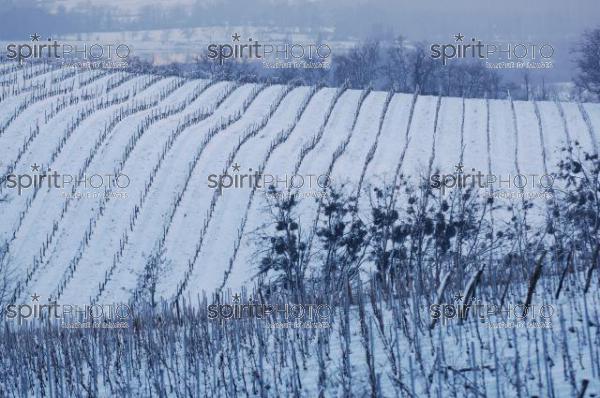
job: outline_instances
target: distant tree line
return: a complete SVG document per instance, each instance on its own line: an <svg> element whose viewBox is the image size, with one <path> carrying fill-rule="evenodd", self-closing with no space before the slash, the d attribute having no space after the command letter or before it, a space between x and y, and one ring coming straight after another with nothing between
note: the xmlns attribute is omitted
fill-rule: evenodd
<svg viewBox="0 0 600 398"><path fill-rule="evenodd" d="M176 63L159 66L137 59L129 65L132 71L241 81L248 82L293 83L308 85L322 85L338 87L344 84L353 89L367 89L411 93L418 91L425 95L438 95L471 98L514 99L521 100L552 100L557 98L563 100L598 101L600 97L600 28L583 33L574 52L577 71L572 85L548 85L543 77L536 79L526 69L517 80L503 79L497 70L487 68L482 62L460 59L444 65L438 60L431 58L428 45L424 42L410 43L400 35L392 39L380 38L368 39L343 52L332 52L329 68L264 68L260 62L236 61L228 60L224 62L200 56L193 64Z"/></svg>
<svg viewBox="0 0 600 398"><path fill-rule="evenodd" d="M481 63L455 61L445 66L431 58L427 43L410 43L401 36L394 36L393 32L369 27L375 38L369 39L347 51L334 51L331 69L266 69L250 63L228 62L221 64L203 58L195 65L172 65L156 67L144 62L134 62L131 69L173 74L209 75L213 77L246 81L276 81L285 83L296 80L308 84L322 84L337 86L347 81L350 88L371 88L379 90L393 90L399 92L414 92L417 88L424 94L466 97L506 98L509 94L515 99L550 99L559 95L558 91L569 90L569 98L595 102L600 96L600 28L584 32L576 47L574 65L578 68L574 80L574 89L548 86L543 79L535 82L526 70L518 81L502 81L498 72L487 68ZM303 2L291 4L260 0L251 4L240 4L231 0L207 3L197 2L185 7L178 4L170 6L146 5L132 12L86 4L84 9L78 6L67 9L63 5L51 10L34 0L0 0L0 37L4 39L26 39L34 30L49 35L112 31L134 31L154 29L186 29L205 26L279 26L283 14L286 26L305 26L310 33L310 27L322 26L331 21L333 8L340 5L313 4L307 8ZM337 13L334 19L336 28L331 37L345 40L352 31L342 19L344 12L335 9ZM346 12L371 11L355 7Z"/></svg>
<svg viewBox="0 0 600 398"><path fill-rule="evenodd" d="M321 85L336 87L346 84L350 89L366 89L410 93L417 91L425 95L437 95L472 98L481 98L506 99L509 95L514 99L550 99L553 93L541 84L535 85L528 74L524 74L523 82L503 81L499 73L495 70L487 68L482 62L458 60L446 65L430 57L429 49L426 43L411 44L400 36L392 40L382 39L369 39L343 52L334 52L328 60L329 68L264 68L261 62L227 60L223 62L205 57L198 57L195 63L191 64L178 63L156 66L147 61L137 59L130 63L130 69L135 72L164 74L246 82L295 83L305 85Z"/></svg>

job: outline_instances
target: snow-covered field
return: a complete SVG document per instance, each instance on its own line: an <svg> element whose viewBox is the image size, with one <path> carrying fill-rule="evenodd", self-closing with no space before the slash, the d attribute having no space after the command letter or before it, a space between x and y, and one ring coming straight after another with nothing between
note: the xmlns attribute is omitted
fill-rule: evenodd
<svg viewBox="0 0 600 398"><path fill-rule="evenodd" d="M0 159L3 178L0 237L9 244L6 260L17 272L20 300L34 293L76 303L107 299L128 300L138 286L143 267L156 247L163 247L168 265L159 277L158 292L165 298L213 290L223 286L236 289L248 282L255 272L251 234L261 223L260 209L265 206L265 193L248 187L219 189L209 187L209 175L248 174L250 168L285 180L294 175L326 175L330 166L332 182L366 186L392 180L398 171L414 181L434 173L453 174L461 163L465 173L490 170L504 181L518 174L540 176L555 171L559 146L575 140L591 150L597 147L600 128L600 105L595 104L511 102L420 96L371 92L361 99L361 91L323 88L268 86L125 75L83 71L68 77L65 70L53 70L25 80L25 69L2 74L3 82L16 77L21 92L6 96L1 103ZM61 189L46 185L18 190L3 180L8 176L39 175L49 169L73 177L74 182ZM314 199L301 202L301 221L308 229L318 212ZM305 178L302 194L320 193L321 187ZM121 188L96 175L123 174ZM538 211L544 212L545 200L532 200ZM27 86L46 83L45 88L27 90ZM57 94L47 91L55 86L67 90ZM516 188L505 183L500 187L514 193ZM343 152L333 155L345 140ZM239 250L233 250L239 233ZM285 139L274 144L283 131ZM84 85L95 74L98 78ZM61 76L65 79L50 83Z"/></svg>
<svg viewBox="0 0 600 398"><path fill-rule="evenodd" d="M0 64L0 244L7 249L2 264L10 278L8 303L26 303L33 295L65 305L129 302L148 289L148 265L159 258L160 266L151 267L156 298L198 304L197 298L215 291L238 292L254 284L260 258L255 232L268 222L265 210L270 202L266 190L248 183L256 171L283 191L299 194L298 217L300 229L310 232L322 214L323 176L358 197L358 214L368 220L373 203L371 187L404 179L416 186L434 176L494 176L488 188L498 195L496 204L520 202L523 194L529 195L526 225L543 227L550 203L543 194L565 188L542 179L558 171L562 148L577 142L590 154L598 154L600 127L600 105L559 102L531 102L452 98L319 87L269 85L84 70L54 69L41 65L14 68L12 64ZM573 272L561 297L551 301L560 311L551 330L505 328L497 331L474 322L463 327L433 328L425 333L429 320L420 318L429 298L416 295L411 281L406 281L407 297L386 297L372 289L366 317L357 303L348 304L326 338L314 330L300 337L279 330L255 335L243 328L221 329L191 311L182 335L177 322L148 330L148 340L169 348L161 387L142 380L156 378L150 355L145 366L133 360L143 350L137 343L106 340L107 348L116 343L115 351L100 349L93 361L108 373L93 380L137 380L137 390L119 390L120 386L96 390L97 394L175 395L191 383L200 390L200 371L205 381L200 396L248 394L267 396L344 396L350 389L355 395L416 396L577 396L583 379L591 380L586 397L598 393L598 339L599 299L596 281L586 297L577 290L586 276ZM537 291L549 298L557 288L555 278L542 279ZM497 225L514 216L505 206L488 212ZM124 366L142 374L120 373L121 362L111 355L125 349ZM196 320L203 331L200 348L193 346ZM527 287L518 285L510 293L524 298ZM244 386L230 387L227 378L243 379ZM260 371L260 383L250 389L245 380L255 380ZM486 285L486 294L497 294L498 285ZM528 179L524 186L514 186L517 175ZM181 384L165 389L173 374ZM6 391L24 384L3 382ZM0 372L20 365L16 358ZM6 329L7 345L17 338ZM283 390L266 392L264 383ZM220 372L208 376L207 364ZM306 339L325 338L312 346ZM55 377L66 379L64 366ZM226 183L222 190L214 186L217 181ZM200 351L204 362L193 362ZM294 358L288 356L288 339ZM490 191L477 188L479 196Z"/></svg>

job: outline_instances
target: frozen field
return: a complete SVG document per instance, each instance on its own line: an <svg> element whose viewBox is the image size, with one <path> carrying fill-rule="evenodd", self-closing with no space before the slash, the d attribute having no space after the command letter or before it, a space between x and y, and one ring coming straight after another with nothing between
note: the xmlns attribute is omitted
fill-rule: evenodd
<svg viewBox="0 0 600 398"><path fill-rule="evenodd" d="M85 339L52 328L5 329L0 344L0 395L59 394L110 396L295 396L564 397L597 396L599 389L598 285L585 264L568 265L558 282L563 263L547 265L532 302L552 304L557 312L551 328L493 327L493 323L473 321L435 325L425 315L430 304L451 296L441 275L411 269L390 297L367 277L374 264L365 263L357 292L340 294L330 327L325 331L266 328L255 320L219 325L206 317L207 294L218 291L226 297L255 285L261 253L256 232L269 227L268 206L273 202L264 185L275 184L279 194L297 193L298 226L308 234L312 252L318 251L315 227L324 217L322 197L330 183L357 198L357 215L368 221L373 215L373 188L405 180L414 186L445 180L444 190L450 195L458 178L469 182L484 174L486 186L474 189L478 195L496 194L495 206L484 214L497 227L515 217L515 209L528 210L518 215L526 228L543 230L552 202L544 195L567 188L547 178L558 171L563 147L577 143L590 154L599 153L600 105L558 102L531 102L452 98L321 87L268 85L98 71L76 71L39 65L20 68L0 63L0 243L6 250L2 265L10 277L7 302L28 304L35 295L67 305L134 303L151 288L154 300L164 299L164 315L138 318L134 334L87 333ZM476 293L489 300L523 302L532 265L515 277L509 267L490 267ZM456 273L467 297L480 264L464 255L468 269ZM416 281L424 275L438 291L421 292ZM501 248L491 246L488 258L502 258ZM24 338L41 342L19 348ZM48 366L48 372L38 378L38 366ZM314 300L330 300L321 293ZM165 303L177 302L176 311ZM22 372L21 379L7 376Z"/></svg>
<svg viewBox="0 0 600 398"><path fill-rule="evenodd" d="M520 174L530 177L524 191L536 191L540 177L555 170L560 146L574 140L593 151L597 149L600 126L599 104L468 100L326 88L269 86L85 71L74 74L66 70L13 69L3 64L4 95L0 105L0 149L2 188L0 238L9 245L6 260L18 273L15 299L36 293L62 300L87 303L91 300L128 300L139 287L142 270L155 250L163 251L166 264L158 278L157 293L165 298L245 285L256 272L252 232L261 225L266 192L246 186L219 190L210 183L226 172L231 176L249 174L249 168L285 180L295 175L306 178L298 193L307 196L322 193L321 184L309 183L309 177L330 174L333 183L357 187L367 193L369 185L392 181L399 172L415 183L433 174L454 174L460 164L465 174L489 173L504 181ZM55 172L74 181L63 188L48 187L47 181L26 187L27 177ZM314 223L319 206L310 196L300 202L301 224L307 229ZM546 201L533 199L532 220L545 212ZM367 195L361 193L360 202L368 217ZM513 193L519 189L506 183L499 187ZM10 176L22 182L20 192L11 182ZM121 178L100 177L117 174Z"/></svg>

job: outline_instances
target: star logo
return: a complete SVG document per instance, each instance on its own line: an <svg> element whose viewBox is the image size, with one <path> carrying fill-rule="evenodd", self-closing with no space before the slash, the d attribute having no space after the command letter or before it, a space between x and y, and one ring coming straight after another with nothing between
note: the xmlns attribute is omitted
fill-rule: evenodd
<svg viewBox="0 0 600 398"><path fill-rule="evenodd" d="M456 302L461 301L463 300L463 296L459 293L457 293L454 297L454 298Z"/></svg>
<svg viewBox="0 0 600 398"><path fill-rule="evenodd" d="M32 43L34 41L39 41L39 40L41 36L39 34L35 33L31 35L30 35Z"/></svg>
<svg viewBox="0 0 600 398"><path fill-rule="evenodd" d="M39 298L40 296L36 294L38 293L34 293L34 295L31 295L32 301L39 301Z"/></svg>
<svg viewBox="0 0 600 398"><path fill-rule="evenodd" d="M238 34L236 32L233 36L232 34L233 41L240 41L240 37L242 37Z"/></svg>
<svg viewBox="0 0 600 398"><path fill-rule="evenodd" d="M38 165L36 164L38 163L35 163L32 165L31 166L32 171L38 171L40 166Z"/></svg>
<svg viewBox="0 0 600 398"><path fill-rule="evenodd" d="M236 162L232 167L234 171L239 171L240 169L240 165Z"/></svg>
<svg viewBox="0 0 600 398"><path fill-rule="evenodd" d="M454 166L457 173L462 174L463 172L464 165L463 165L459 163L459 164Z"/></svg>
<svg viewBox="0 0 600 398"><path fill-rule="evenodd" d="M240 296L237 292L234 296L233 294L233 301L237 303L241 302L240 301Z"/></svg>
<svg viewBox="0 0 600 398"><path fill-rule="evenodd" d="M455 39L456 42L460 41L462 42L464 38L464 37L465 36L460 33L456 35L454 35Z"/></svg>

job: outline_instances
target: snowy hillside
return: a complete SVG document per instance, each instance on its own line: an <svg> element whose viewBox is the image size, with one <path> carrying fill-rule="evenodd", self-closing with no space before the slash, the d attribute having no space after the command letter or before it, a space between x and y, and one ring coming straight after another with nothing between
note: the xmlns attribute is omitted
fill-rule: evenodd
<svg viewBox="0 0 600 398"><path fill-rule="evenodd" d="M24 66L0 64L0 310L5 317L0 346L0 396L387 396L592 397L600 392L599 194L600 104L468 99L314 86L286 86L89 70L57 69L45 64ZM40 327L20 327L40 298L59 308L126 303L136 310L124 331L98 330L98 324L76 331L33 314ZM289 320L288 305L328 307L327 326L285 327L254 315L233 319L221 310L241 304L285 307L282 323ZM482 301L488 313L477 313Z"/></svg>
<svg viewBox="0 0 600 398"><path fill-rule="evenodd" d="M81 303L107 299L127 301L138 287L142 269L156 247L164 248L167 266L159 278L158 293L166 298L214 290L223 286L238 289L256 273L252 240L248 234L261 224L259 209L265 206L265 191L249 187L218 189L209 187L209 175L250 174L249 168L286 180L295 175L316 176L312 184L307 176L299 192L308 195L319 194L325 184L316 183L316 177L330 174L333 182L357 186L392 181L399 172L415 182L434 173L453 174L460 163L467 174L473 170L494 174L505 181L519 174L541 176L556 170L559 148L569 141L578 141L585 148L597 150L600 121L599 104L468 100L326 88L270 86L189 80L86 71L73 74L66 70L11 69L4 64L0 143L4 200L0 205L3 217L0 238L9 242L7 260L19 273L16 298L24 298L36 292L67 302ZM59 189L43 184L16 190L5 179L10 175L40 175L50 170L73 177L73 183ZM317 202L311 198L302 201L301 224L308 229L317 215ZM545 200L533 201L543 214ZM519 189L506 182L503 187L513 193ZM530 177L525 189L534 188L535 177ZM120 175L120 182L105 176ZM367 196L360 199L366 209Z"/></svg>

